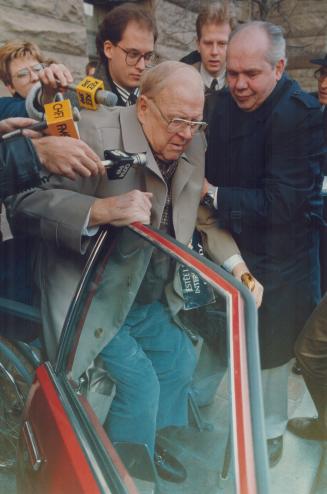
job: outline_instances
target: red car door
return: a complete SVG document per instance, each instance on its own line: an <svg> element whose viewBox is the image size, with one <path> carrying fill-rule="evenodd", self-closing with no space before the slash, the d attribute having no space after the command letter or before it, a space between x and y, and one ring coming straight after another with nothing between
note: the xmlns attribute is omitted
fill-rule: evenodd
<svg viewBox="0 0 327 494"><path fill-rule="evenodd" d="M29 395L24 414L19 448L18 475L18 494L48 494L147 493L154 492L155 487L150 483L136 485L116 452L83 392L83 379L72 379L72 369L87 311L92 302L103 267L110 263L110 254L112 248L111 234L104 230L100 235L90 256L66 319L61 338L55 367L48 362L43 363L36 371L35 380ZM269 490L267 476L267 463L263 427L262 403L260 391L260 378L258 354L256 309L254 303L246 289L222 270L167 236L162 235L150 227L135 224L131 228L135 235L159 248L175 260L189 267L216 290L226 301L226 316L228 325L229 369L229 383L231 396L229 409L232 444L233 493L241 494L267 494ZM248 359L248 351L257 354L252 358Z"/></svg>

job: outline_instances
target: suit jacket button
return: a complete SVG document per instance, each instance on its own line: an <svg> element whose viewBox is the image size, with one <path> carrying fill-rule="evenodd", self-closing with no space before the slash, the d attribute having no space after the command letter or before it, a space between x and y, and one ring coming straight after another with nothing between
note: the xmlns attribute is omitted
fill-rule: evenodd
<svg viewBox="0 0 327 494"><path fill-rule="evenodd" d="M100 338L102 337L104 332L103 328L97 328L96 330L95 328L94 335L96 338Z"/></svg>

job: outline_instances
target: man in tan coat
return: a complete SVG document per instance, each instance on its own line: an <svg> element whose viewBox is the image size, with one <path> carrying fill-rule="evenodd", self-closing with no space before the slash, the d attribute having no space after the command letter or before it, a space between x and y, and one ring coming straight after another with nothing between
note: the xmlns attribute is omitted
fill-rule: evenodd
<svg viewBox="0 0 327 494"><path fill-rule="evenodd" d="M51 177L49 183L31 193L19 196L10 208L15 228L33 233L42 239L41 252L38 256L38 282L42 295L41 303L47 349L50 359L54 359L63 319L85 262L83 255L98 227L108 224L123 226L136 221L148 223L170 234L187 245L193 234L203 185L205 140L202 130L206 127L202 119L204 98L202 78L195 69L179 62L165 62L147 72L142 82L140 96L135 107L109 109L103 108L95 113L85 113L80 128L81 136L101 158L105 149L121 149L129 153L146 153L146 167L132 169L122 180L109 180L105 177L81 178L73 183L58 177ZM86 370L97 355L101 355L117 389L105 426L112 441L145 443L154 457L159 474L167 480L178 482L184 480L186 474L184 468L170 456L159 457L155 448L156 430L171 426L187 425L187 397L195 363L195 355L191 342L172 320L171 313L174 309L170 294L174 273L170 261L162 257L159 251L150 248L124 228L118 236L116 249L111 258L110 283L102 287L101 298L96 296L84 324L73 368L73 374L78 376ZM239 251L231 238L224 245L223 252L215 252L221 263ZM99 338L99 327L103 329Z"/></svg>

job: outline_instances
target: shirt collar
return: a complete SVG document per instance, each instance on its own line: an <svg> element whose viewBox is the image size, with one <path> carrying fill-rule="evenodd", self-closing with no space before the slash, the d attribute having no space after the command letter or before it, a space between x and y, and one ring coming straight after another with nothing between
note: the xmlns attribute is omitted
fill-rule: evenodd
<svg viewBox="0 0 327 494"><path fill-rule="evenodd" d="M134 90L129 91L119 85L115 82L113 81L117 90L123 102L127 105L128 102L131 95L135 95L135 97L138 97L139 93L139 89L138 87L133 89Z"/></svg>
<svg viewBox="0 0 327 494"><path fill-rule="evenodd" d="M215 78L210 74L208 72L205 68L203 64L201 62L200 69L200 74L204 83L206 87L210 88L213 79L217 79L218 86L218 90L222 89L225 85L225 76L226 72L225 69L216 77Z"/></svg>

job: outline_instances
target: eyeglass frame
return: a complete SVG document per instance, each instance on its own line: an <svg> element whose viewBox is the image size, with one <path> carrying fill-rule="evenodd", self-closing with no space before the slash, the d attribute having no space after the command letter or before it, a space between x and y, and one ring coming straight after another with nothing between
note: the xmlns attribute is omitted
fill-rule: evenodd
<svg viewBox="0 0 327 494"><path fill-rule="evenodd" d="M326 78L327 78L327 67L320 67L320 68L314 71L314 78L318 81L320 82ZM324 72L324 74L321 73Z"/></svg>
<svg viewBox="0 0 327 494"><path fill-rule="evenodd" d="M149 59L148 62L153 62L154 60L155 55L154 51L148 52L143 54L133 49L128 50L122 47L121 47L118 43L113 46L116 46L122 50L125 54L125 61L126 65L132 67L137 65L142 58L144 59L145 67L147 68L151 67L154 63L148 63L146 58L148 55ZM128 56L133 52L137 53L139 54L137 60L132 64L127 62Z"/></svg>
<svg viewBox="0 0 327 494"><path fill-rule="evenodd" d="M34 65L29 67L25 67L19 70L18 71L15 75L11 76L11 79L17 78L17 79L21 80L26 77L29 76L29 78L31 77L31 73L37 73L37 74L46 67L46 64L40 62L35 64ZM42 67L38 70L37 70L34 68L38 66ZM26 71L26 73L22 75L22 71Z"/></svg>
<svg viewBox="0 0 327 494"><path fill-rule="evenodd" d="M175 117L170 120L163 114L160 108L157 104L153 98L146 98L149 99L147 100L152 102L159 112L162 118L167 124L167 131L172 134L175 133L185 130L186 129L174 130L170 130L168 126L175 122L186 125L190 127L191 133L192 136L202 131L205 131L208 126L208 123L204 121L194 121L186 119L179 117ZM195 130L193 130L193 126L198 124L199 128L195 128Z"/></svg>

